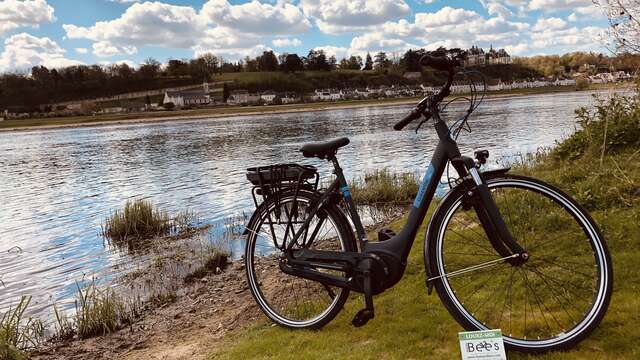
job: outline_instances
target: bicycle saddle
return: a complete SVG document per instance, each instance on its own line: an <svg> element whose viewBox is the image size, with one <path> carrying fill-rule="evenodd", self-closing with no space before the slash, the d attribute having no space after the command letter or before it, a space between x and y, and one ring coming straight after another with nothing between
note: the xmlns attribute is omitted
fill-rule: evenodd
<svg viewBox="0 0 640 360"><path fill-rule="evenodd" d="M334 157L338 149L347 145L351 142L349 139L345 137L340 138L320 143L311 143L303 145L300 149L304 157L316 157L322 159L330 159Z"/></svg>

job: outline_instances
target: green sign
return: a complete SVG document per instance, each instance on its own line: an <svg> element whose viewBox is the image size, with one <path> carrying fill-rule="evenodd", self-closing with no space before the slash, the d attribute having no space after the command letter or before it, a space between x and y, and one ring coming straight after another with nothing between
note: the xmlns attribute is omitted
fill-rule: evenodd
<svg viewBox="0 0 640 360"><path fill-rule="evenodd" d="M463 360L506 360L506 353L505 353L501 330L499 329L492 330L465 332L460 332L459 337L462 359Z"/></svg>

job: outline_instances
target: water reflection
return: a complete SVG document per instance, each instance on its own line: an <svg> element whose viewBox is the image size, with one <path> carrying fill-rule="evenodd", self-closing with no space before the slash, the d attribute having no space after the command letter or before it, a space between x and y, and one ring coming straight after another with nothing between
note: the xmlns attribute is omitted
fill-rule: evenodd
<svg viewBox="0 0 640 360"><path fill-rule="evenodd" d="M0 133L0 197L3 201L0 211L0 280L0 311L22 295L33 295L31 313L41 311L54 301L74 296L76 279L109 273L114 266L122 269L130 260L126 255L107 250L99 234L101 221L112 209L119 208L129 199L147 198L171 212L191 209L207 222L213 223L229 215L251 210L252 202L244 172L246 167L292 161L319 166L323 175L329 175L329 168L322 161L302 158L296 150L305 142L344 136L351 137L351 144L340 152L339 157L348 178L368 170L387 167L392 171L422 171L436 143L436 136L427 124L421 133L391 131L391 126L409 110L407 105L290 114L227 118L147 125L142 124L10 133ZM491 152L490 160L551 145L574 130L574 108L591 103L590 94L582 92L490 100L469 120L474 133L463 133L459 141L464 152L469 153L474 149L487 147ZM21 251L7 251L17 245Z"/></svg>

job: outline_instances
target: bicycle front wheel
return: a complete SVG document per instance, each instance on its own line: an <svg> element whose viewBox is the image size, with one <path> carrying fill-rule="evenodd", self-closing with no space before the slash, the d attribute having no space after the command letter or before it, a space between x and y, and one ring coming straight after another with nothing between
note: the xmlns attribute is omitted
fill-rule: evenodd
<svg viewBox="0 0 640 360"><path fill-rule="evenodd" d="M334 205L325 206L313 215L306 230L301 227L311 215L311 210L320 198L316 193L304 190L297 192L292 189L274 195L257 209L253 219L247 228L248 234L245 252L246 272L250 289L261 310L274 322L289 328L320 328L333 319L342 308L348 297L348 290L286 274L279 269L279 260L284 254L283 250L293 241L294 234L302 231L302 235L292 246L293 250L304 248L319 250L342 251L355 251L355 239L348 222L343 213ZM323 270L337 276L346 276L346 274L335 271Z"/></svg>
<svg viewBox="0 0 640 360"><path fill-rule="evenodd" d="M514 238L529 254L529 259L521 264L509 262L494 249L464 189L455 189L443 201L434 215L428 237L428 266L438 293L448 310L462 326L469 330L501 329L507 348L525 352L539 352L569 348L587 336L601 322L610 301L612 285L612 265L606 244L596 224L582 207L561 191L541 181L521 176L506 176L487 180L487 184L505 222Z"/></svg>

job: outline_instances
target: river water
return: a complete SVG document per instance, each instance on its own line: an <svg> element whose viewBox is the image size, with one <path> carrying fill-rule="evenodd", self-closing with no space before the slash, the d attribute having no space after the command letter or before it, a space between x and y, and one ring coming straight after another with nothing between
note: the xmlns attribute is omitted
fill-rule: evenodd
<svg viewBox="0 0 640 360"><path fill-rule="evenodd" d="M298 162L319 166L324 176L329 176L329 167L321 161L303 158L297 150L303 143L343 136L351 138L351 144L338 153L347 177L352 178L368 170L386 167L393 171L422 172L437 142L432 126L426 124L418 135L412 131L394 132L391 126L409 111L409 106L372 106L363 108L244 117L230 117L205 120L0 133L0 313L24 295L33 295L31 313L45 312L53 302L73 298L77 281L91 276L106 276L113 267L129 260L127 255L111 249L100 236L101 222L114 209L120 208L127 199L147 198L171 212L192 209L206 222L214 223L230 215L252 210L252 201L244 170L248 167L281 162ZM594 101L586 91L487 100L470 119L471 133L462 133L459 140L463 153L471 154L474 149L489 149L493 163L549 146L573 132L576 126L574 112L578 106L590 106Z"/></svg>

